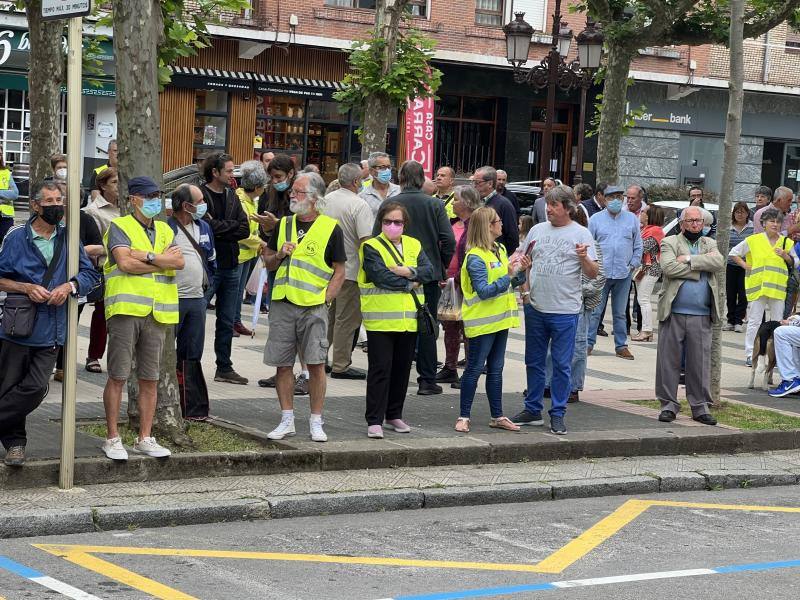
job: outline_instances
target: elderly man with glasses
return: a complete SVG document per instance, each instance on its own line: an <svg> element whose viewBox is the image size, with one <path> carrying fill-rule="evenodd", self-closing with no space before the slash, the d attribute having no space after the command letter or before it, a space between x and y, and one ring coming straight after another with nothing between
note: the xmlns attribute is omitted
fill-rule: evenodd
<svg viewBox="0 0 800 600"><path fill-rule="evenodd" d="M497 241L503 244L509 256L514 253L519 245L519 235L517 214L511 202L496 191L498 178L496 169L490 166L483 166L475 171L472 182L486 206L493 207L502 221L503 232Z"/></svg>
<svg viewBox="0 0 800 600"><path fill-rule="evenodd" d="M665 237L661 247L661 265L663 273L663 284L658 307L659 333L657 354L655 392L661 404L660 422L673 422L680 409L677 396L681 368L682 352L686 353L685 370L686 394L694 420L706 425L716 425L717 421L707 410L712 401L710 383L711 327L723 315L717 285L717 274L725 268L725 258L719 252L715 241L702 235L704 216L700 207L691 206L682 211L681 235Z"/></svg>

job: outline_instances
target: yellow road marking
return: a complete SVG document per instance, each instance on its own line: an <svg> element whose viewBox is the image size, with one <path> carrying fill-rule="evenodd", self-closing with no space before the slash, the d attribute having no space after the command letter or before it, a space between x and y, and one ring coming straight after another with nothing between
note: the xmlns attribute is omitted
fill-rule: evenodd
<svg viewBox="0 0 800 600"><path fill-rule="evenodd" d="M548 573L560 573L613 536L651 507L693 508L698 509L790 513L800 513L800 507L740 505L633 499L628 501L592 527L537 564L521 564L445 561L389 558L385 557L361 557L309 554L187 549L153 548L50 544L33 544L38 548L87 569L163 600L198 600L193 597L99 558L95 554L190 557L366 565L384 566Z"/></svg>
<svg viewBox="0 0 800 600"><path fill-rule="evenodd" d="M549 573L559 573L614 535L626 525L635 519L648 509L650 505L647 501L635 500L629 500L611 514L536 565L537 571Z"/></svg>

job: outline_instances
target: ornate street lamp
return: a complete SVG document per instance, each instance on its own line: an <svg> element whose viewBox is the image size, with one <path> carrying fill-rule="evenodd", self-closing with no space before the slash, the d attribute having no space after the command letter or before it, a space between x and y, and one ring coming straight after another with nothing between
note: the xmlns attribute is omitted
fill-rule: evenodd
<svg viewBox="0 0 800 600"><path fill-rule="evenodd" d="M587 27L576 37L579 59L567 64L564 59L568 56L572 38L572 31L561 19L561 0L556 0L552 29L552 47L540 63L525 71L522 66L527 62L533 29L524 19L524 13L515 13L515 19L503 28L507 43L507 59L513 67L515 83L526 83L538 90L547 89L546 118L539 161L539 172L542 180L550 176L550 156L552 148L552 129L555 111L555 98L557 89L568 92L576 88L581 88L581 101L578 146L576 154L576 166L575 183L582 181L583 141L584 137L586 94L593 81L593 73L599 67L602 54L603 36L599 29L587 17Z"/></svg>

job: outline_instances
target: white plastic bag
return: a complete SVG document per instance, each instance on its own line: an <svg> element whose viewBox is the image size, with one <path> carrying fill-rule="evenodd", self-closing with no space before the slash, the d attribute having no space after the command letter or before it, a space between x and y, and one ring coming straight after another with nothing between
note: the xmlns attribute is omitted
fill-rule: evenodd
<svg viewBox="0 0 800 600"><path fill-rule="evenodd" d="M437 309L437 316L440 321L459 321L462 319L461 312L461 307L462 299L461 294L456 287L453 278L449 278L447 281L440 297Z"/></svg>

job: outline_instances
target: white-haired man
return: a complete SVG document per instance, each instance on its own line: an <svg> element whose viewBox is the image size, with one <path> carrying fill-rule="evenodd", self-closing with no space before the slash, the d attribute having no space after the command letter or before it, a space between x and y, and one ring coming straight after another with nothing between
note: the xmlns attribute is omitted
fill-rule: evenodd
<svg viewBox="0 0 800 600"><path fill-rule="evenodd" d="M300 173L295 179L290 192L290 209L293 214L281 219L263 254L267 268L277 272L272 292L269 319L269 334L264 354L264 363L277 367L276 388L282 412L281 422L267 437L278 440L295 434L293 403L295 386L293 367L296 355L308 368L311 411L309 422L311 440L321 442L328 441L323 429L322 412L326 388L325 365L327 354L328 309L338 294L345 278L345 264L347 260L342 229L333 218L318 214L317 204L324 198L326 186L321 176L315 173Z"/></svg>

